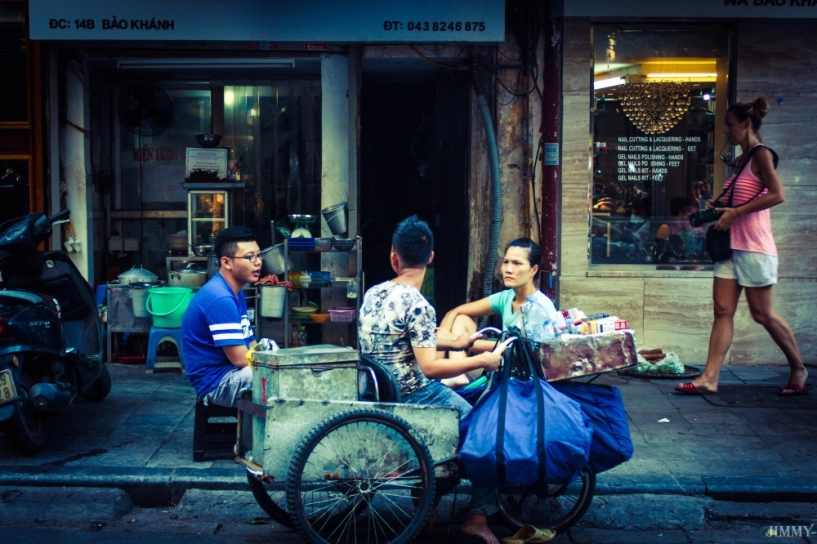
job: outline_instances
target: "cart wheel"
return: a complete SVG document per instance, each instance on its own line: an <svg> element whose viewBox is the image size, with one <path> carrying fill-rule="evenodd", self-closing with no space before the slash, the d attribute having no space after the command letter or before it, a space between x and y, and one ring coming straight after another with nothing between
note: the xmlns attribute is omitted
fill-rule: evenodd
<svg viewBox="0 0 817 544"><path fill-rule="evenodd" d="M567 486L548 486L546 494L542 490L521 486L502 486L499 490L499 506L502 517L511 529L517 529L523 525L528 524L543 528L549 528L559 532L564 532L578 522L590 506L595 488L596 476L586 466L577 478Z"/></svg>
<svg viewBox="0 0 817 544"><path fill-rule="evenodd" d="M291 529L294 528L290 514L285 510L286 498L284 489L274 490L266 485L252 474L247 471L247 476L253 496L258 504L267 515L276 522Z"/></svg>
<svg viewBox="0 0 817 544"><path fill-rule="evenodd" d="M403 419L378 410L360 410L341 414L328 419L310 432L295 452L287 477L287 504L295 525L307 540L314 543L409 543L422 528L432 508L435 483L432 460L426 445L414 437L415 433Z"/></svg>

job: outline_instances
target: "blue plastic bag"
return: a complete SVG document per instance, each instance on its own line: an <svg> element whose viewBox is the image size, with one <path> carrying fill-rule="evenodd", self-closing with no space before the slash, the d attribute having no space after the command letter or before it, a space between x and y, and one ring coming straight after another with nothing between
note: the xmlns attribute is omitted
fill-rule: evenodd
<svg viewBox="0 0 817 544"><path fill-rule="evenodd" d="M619 388L606 385L575 383L557 383L552 386L557 390L580 404L582 410L589 419L593 432L588 468L595 473L603 472L629 460L633 456L634 448L630 433L627 416Z"/></svg>
<svg viewBox="0 0 817 544"><path fill-rule="evenodd" d="M579 404L557 391L548 383L535 375L524 342L516 342L507 350L500 382L482 396L460 425L460 443L458 461L467 478L475 485L486 487L509 485L542 486L548 484L567 485L576 478L583 467L587 464L592 437L592 429ZM516 378L510 377L513 368Z"/></svg>

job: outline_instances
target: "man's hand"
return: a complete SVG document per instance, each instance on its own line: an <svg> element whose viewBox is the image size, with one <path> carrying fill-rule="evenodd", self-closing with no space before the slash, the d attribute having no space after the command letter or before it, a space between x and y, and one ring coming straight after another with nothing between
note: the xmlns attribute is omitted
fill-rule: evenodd
<svg viewBox="0 0 817 544"><path fill-rule="evenodd" d="M462 333L455 338L452 344L452 349L457 350L466 350L471 348L476 340L480 339L484 336L480 333L474 333L470 335L467 333Z"/></svg>
<svg viewBox="0 0 817 544"><path fill-rule="evenodd" d="M484 352L478 356L483 359L484 363L483 368L487 371L494 371L498 369L502 359L502 355L505 350L516 338L512 338L497 344L495 348L492 352Z"/></svg>

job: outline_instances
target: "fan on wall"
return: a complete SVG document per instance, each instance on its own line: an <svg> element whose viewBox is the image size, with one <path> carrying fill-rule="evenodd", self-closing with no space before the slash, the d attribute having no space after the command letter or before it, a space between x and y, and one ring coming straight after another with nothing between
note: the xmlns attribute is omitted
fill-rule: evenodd
<svg viewBox="0 0 817 544"><path fill-rule="evenodd" d="M162 133L171 125L174 115L174 108L173 101L165 91L158 87L148 84L140 84L123 89L119 97L117 108L121 123L130 131L140 136L153 136Z"/></svg>

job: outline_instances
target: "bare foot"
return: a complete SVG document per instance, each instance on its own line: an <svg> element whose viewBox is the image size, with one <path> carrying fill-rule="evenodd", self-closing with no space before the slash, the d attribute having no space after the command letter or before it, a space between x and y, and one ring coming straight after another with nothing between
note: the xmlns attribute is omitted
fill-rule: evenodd
<svg viewBox="0 0 817 544"><path fill-rule="evenodd" d="M484 516L470 513L468 518L462 526L462 532L482 539L487 544L499 544L498 540L487 524L487 518Z"/></svg>
<svg viewBox="0 0 817 544"><path fill-rule="evenodd" d="M802 388L805 384L809 375L807 368L803 367L797 370L792 370L787 384L784 390L791 390L797 388Z"/></svg>
<svg viewBox="0 0 817 544"><path fill-rule="evenodd" d="M707 382L703 380L695 380L687 383L678 383L676 386L676 390L690 393L701 394L712 394L717 393L718 387L717 382L713 383Z"/></svg>

